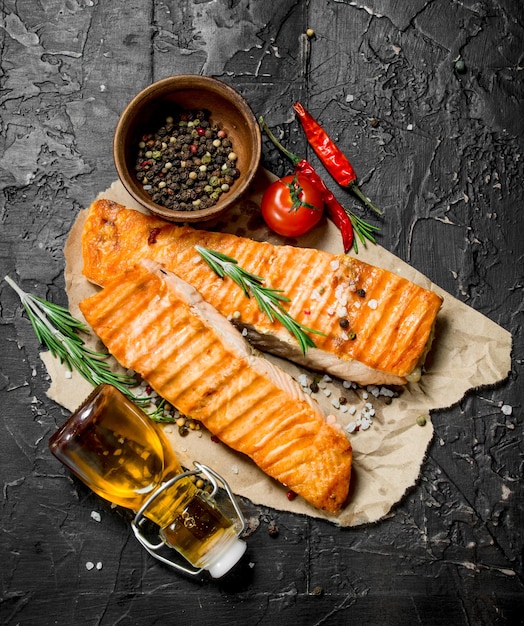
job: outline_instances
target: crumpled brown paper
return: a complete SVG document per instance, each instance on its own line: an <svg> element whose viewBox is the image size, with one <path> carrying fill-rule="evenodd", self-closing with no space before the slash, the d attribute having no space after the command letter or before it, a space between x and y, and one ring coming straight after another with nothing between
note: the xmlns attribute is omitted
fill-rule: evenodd
<svg viewBox="0 0 524 626"><path fill-rule="evenodd" d="M248 459L221 444L213 442L207 432L193 432L181 438L175 425L168 425L164 428L181 462L188 467L196 460L208 465L224 477L235 493L261 505L327 519L342 526L352 526L376 521L385 516L417 480L433 430L429 416L431 410L448 407L459 401L468 390L496 383L506 377L510 369L511 335L484 316L447 294L414 269L378 245L370 245L359 250L361 260L392 271L443 296L444 304L438 316L433 347L426 362L427 370L419 383L409 384L389 405L383 396L376 397L367 389L346 389L340 381L320 381L320 391L314 394L327 415L334 414L342 425L352 422L368 401L375 412L372 427L349 435L354 451L353 472L348 505L337 517L315 509L300 498L290 501L286 498L286 489L269 478ZM204 226L275 243L283 243L278 237L271 234L259 219L259 202L262 191L273 176L262 169L251 195L230 211L224 220ZM98 289L83 277L80 238L87 211L82 211L74 224L65 247L66 266L65 277L71 312L82 319L77 303ZM67 379L64 369L46 352L43 357L52 380L48 395L72 412L92 389L76 372ZM314 231L294 242L298 245L318 248L338 254L342 252L340 234L330 221L324 220ZM117 181L100 195L132 208L142 210ZM312 373L286 361L268 356L296 378L305 374L309 382L313 380ZM348 401L339 409L332 403L342 396ZM428 422L422 427L416 423L419 415L424 415Z"/></svg>

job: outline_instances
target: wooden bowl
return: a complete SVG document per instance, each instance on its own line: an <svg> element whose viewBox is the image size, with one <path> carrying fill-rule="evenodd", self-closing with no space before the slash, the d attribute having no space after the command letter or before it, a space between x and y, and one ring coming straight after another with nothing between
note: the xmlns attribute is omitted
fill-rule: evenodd
<svg viewBox="0 0 524 626"><path fill-rule="evenodd" d="M195 75L178 75L163 79L150 85L138 94L125 108L116 126L113 143L113 156L118 175L122 183L131 196L152 213L167 220L175 222L204 222L215 218L229 209L248 189L259 167L261 156L261 132L253 112L243 97L231 87L217 79ZM154 202L135 175L135 164L140 140L145 133L154 132L165 122L166 116L171 115L174 108L185 110L206 109L210 114L210 122L217 125L227 133L237 157L236 166L240 173L228 192L222 194L216 204L208 208L193 210L172 210Z"/></svg>

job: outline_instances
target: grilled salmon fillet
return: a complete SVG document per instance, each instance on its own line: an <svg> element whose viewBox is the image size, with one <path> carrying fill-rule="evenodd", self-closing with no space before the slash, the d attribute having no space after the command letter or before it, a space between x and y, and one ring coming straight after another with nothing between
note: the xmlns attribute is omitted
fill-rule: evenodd
<svg viewBox="0 0 524 626"><path fill-rule="evenodd" d="M139 372L158 393L181 412L200 421L225 444L251 458L265 473L284 484L318 508L337 514L347 497L350 479L352 455L351 445L341 428L329 424L316 404L291 377L254 351L236 328L222 316L189 284L151 260L143 262L109 282L103 289L79 304L87 321L109 350L123 366Z"/></svg>
<svg viewBox="0 0 524 626"><path fill-rule="evenodd" d="M403 385L419 376L420 366L429 348L435 321L443 300L439 295L392 273L346 255L335 255L315 249L280 246L223 233L198 230L191 227L179 226L103 199L94 202L89 209L82 236L83 273L91 281L103 287L112 277L120 275L142 258L155 260L194 286L219 312L244 328L250 341L257 347L310 368L361 384L384 384ZM264 279L267 286L282 290L290 300L287 308L291 316L304 325L322 332L325 336L313 335L316 346L303 354L295 338L278 322L271 322L259 309L254 298L246 298L242 290L229 279L219 279L193 248L197 244L223 253L237 260L240 266Z"/></svg>

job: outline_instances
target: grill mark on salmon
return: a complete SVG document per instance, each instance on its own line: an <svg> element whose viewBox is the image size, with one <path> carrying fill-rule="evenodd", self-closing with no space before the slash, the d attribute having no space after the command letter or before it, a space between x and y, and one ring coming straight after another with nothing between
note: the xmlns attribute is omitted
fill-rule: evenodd
<svg viewBox="0 0 524 626"><path fill-rule="evenodd" d="M196 230L190 227L178 226L124 207L108 200L97 200L90 207L82 235L83 273L90 280L102 286L113 277L123 273L142 258L154 260L181 276L201 292L204 298L226 317L241 313L237 323L247 331L249 340L257 347L311 368L362 384L405 384L416 371L427 351L442 297L390 272L345 255L335 255L318 250L274 245L228 234ZM278 322L271 323L258 308L254 298L247 299L241 289L230 280L218 278L194 250L195 244L210 248L234 257L243 268L264 278L266 285L282 290L291 301L287 306L291 315L300 323L323 332L325 336L313 335L316 347L302 354L295 338ZM347 330L341 328L338 321L345 316L349 323ZM358 289L365 290L365 298L358 295ZM355 333L356 339L350 339L350 333Z"/></svg>
<svg viewBox="0 0 524 626"><path fill-rule="evenodd" d="M234 327L204 300L194 288L152 261L145 261L108 282L103 289L79 304L86 320L108 349L123 366L138 371L161 396L183 413L200 421L225 444L249 457L267 474L302 496L314 506L332 513L339 512L348 495L352 456L351 445L341 428L328 423L314 400L288 375L253 350Z"/></svg>

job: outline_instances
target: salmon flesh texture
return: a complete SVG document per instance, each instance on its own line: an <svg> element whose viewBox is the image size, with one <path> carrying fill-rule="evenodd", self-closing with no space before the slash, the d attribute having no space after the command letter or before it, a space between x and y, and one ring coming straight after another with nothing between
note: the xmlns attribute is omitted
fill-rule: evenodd
<svg viewBox="0 0 524 626"><path fill-rule="evenodd" d="M347 497L350 479L352 455L350 442L340 427L327 422L318 406L294 379L254 351L237 329L222 316L189 284L151 260L143 262L112 280L99 292L81 302L80 307L88 323L121 365L139 372L158 393L181 412L203 423L208 430L230 447L250 457L264 472L304 498L314 506L332 513L339 511Z"/></svg>
<svg viewBox="0 0 524 626"><path fill-rule="evenodd" d="M257 347L312 369L363 385L374 384L402 385L419 377L421 365L429 347L435 322L442 300L439 295L395 274L346 255L337 255L314 249L275 245L229 234L199 230L186 226L180 226L103 199L94 202L89 209L82 236L83 272L90 281L103 286L113 277L122 274L142 258L155 260L191 284L222 314L244 328L250 341ZM263 278L266 286L282 290L290 301L286 306L292 318L305 326L321 331L324 335L311 335L316 345L303 354L295 337L277 321L271 322L259 309L254 298L248 298L230 278L220 279L205 263L195 249L195 244L218 251L235 259L241 267Z"/></svg>

